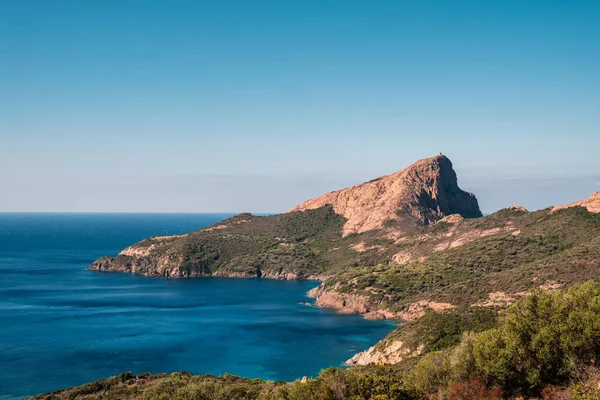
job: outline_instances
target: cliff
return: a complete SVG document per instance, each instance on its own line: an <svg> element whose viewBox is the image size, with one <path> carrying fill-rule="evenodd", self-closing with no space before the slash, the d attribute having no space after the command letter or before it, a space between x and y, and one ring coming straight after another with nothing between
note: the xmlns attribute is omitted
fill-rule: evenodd
<svg viewBox="0 0 600 400"><path fill-rule="evenodd" d="M469 218L482 217L477 200L473 194L465 192L459 188L456 175L451 162L446 156L441 155L421 160L398 172L358 185L326 194L307 201L289 210L298 211L318 208L328 204L332 205L335 212L348 219L343 228L343 234L360 233L381 228L394 222L400 222L400 227L407 221L411 226L414 219L424 226L433 223L448 215L457 214Z"/></svg>

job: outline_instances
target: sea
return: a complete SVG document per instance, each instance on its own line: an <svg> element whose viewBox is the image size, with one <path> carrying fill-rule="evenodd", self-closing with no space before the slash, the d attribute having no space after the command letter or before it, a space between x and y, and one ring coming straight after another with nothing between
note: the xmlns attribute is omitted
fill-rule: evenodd
<svg viewBox="0 0 600 400"><path fill-rule="evenodd" d="M356 315L346 315L308 305L307 291L319 284L314 281L283 281L264 279L203 278L189 279L165 279L125 274L88 271L87 267L96 259L104 255L115 255L125 247L149 236L187 233L220 221L232 214L116 214L0 213L0 400L14 399L78 385L130 371L135 373L187 371L197 374L234 374L252 378L289 381L308 376L316 376L322 368L341 365L354 354L368 348L387 335L396 325L391 322L366 320Z"/></svg>

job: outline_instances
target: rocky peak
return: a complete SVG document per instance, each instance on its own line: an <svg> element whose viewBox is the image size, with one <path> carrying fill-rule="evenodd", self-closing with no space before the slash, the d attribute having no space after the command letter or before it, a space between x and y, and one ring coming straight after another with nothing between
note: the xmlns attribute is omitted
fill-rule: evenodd
<svg viewBox="0 0 600 400"><path fill-rule="evenodd" d="M400 171L365 183L329 193L307 201L289 211L298 211L317 208L330 204L334 207L335 212L345 217L347 221L343 229L343 235L358 233L393 225L397 222L403 222L395 226L406 226L406 222L418 225L425 225L435 222L448 215L455 214L470 218L482 216L475 196L460 189L457 182L457 176L449 159L441 153L434 157L423 159Z"/></svg>
<svg viewBox="0 0 600 400"><path fill-rule="evenodd" d="M600 213L600 191L593 194L585 200L578 201L567 205L562 205L552 208L552 212L567 208L575 207L579 206L585 208L592 213Z"/></svg>

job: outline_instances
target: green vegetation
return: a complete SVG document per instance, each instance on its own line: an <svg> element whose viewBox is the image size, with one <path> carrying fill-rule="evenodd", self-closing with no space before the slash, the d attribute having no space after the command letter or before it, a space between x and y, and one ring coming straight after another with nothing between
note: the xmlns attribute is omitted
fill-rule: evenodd
<svg viewBox="0 0 600 400"><path fill-rule="evenodd" d="M229 375L217 377L207 375L197 376L184 372L151 375L147 374L135 376L129 373L66 390L61 390L35 397L34 399L45 400L85 399L90 400L169 400L309 400L313 399L328 400L359 400L363 399L380 400L397 400L414 398L406 389L401 377L390 368L378 367L347 370L332 368L322 371L317 378L304 381L297 381L292 383L264 381L259 379L252 380Z"/></svg>
<svg viewBox="0 0 600 400"><path fill-rule="evenodd" d="M293 273L300 277L307 277L365 262L365 258L350 249L350 243L340 246L340 242L352 242L341 238L341 229L346 219L334 213L330 206L312 210L268 216L254 216L250 214L241 214L228 219L208 228L185 235L165 239L159 238L150 238L133 245L133 249L145 254L136 257L121 255L114 257L104 257L93 265L92 269L126 271L134 269L138 272L156 276L172 276L174 269L177 276L185 277L211 275L217 273L225 275L253 276L276 275L282 273Z"/></svg>
<svg viewBox="0 0 600 400"><path fill-rule="evenodd" d="M565 291L548 292L537 290L508 309L503 316L501 326L476 334L465 334L460 344L452 349L428 354L414 368L407 378L408 385L418 392L430 396L438 393L440 399L452 391L453 385L476 379L488 388L499 388L504 394L538 396L550 385L565 385L590 379L590 375L598 378L597 361L600 356L600 284L591 281L584 284L574 286ZM592 391L598 397L600 391ZM585 386L578 385L579 390Z"/></svg>
<svg viewBox="0 0 600 400"><path fill-rule="evenodd" d="M380 351L393 341L400 340L405 346L413 351L420 347L424 353L442 350L457 345L460 341L464 332L480 332L496 326L498 317L496 312L491 309L482 307L469 307L465 308L454 309L441 312L429 311L422 317L416 320L402 325L374 347Z"/></svg>
<svg viewBox="0 0 600 400"><path fill-rule="evenodd" d="M517 296L549 281L562 285L569 285L596 278L600 273L600 214L593 214L578 206L550 214L546 211L530 213L512 209L503 210L484 218L466 221L458 230L469 232L476 226L484 226L488 229L509 223L518 234L507 233L499 229L495 234L475 239L463 245L436 252L432 251L437 243L435 237L414 246L428 256L424 261L401 265L381 263L375 266L350 269L325 281L325 286L330 290L367 296L373 304L395 311L401 311L409 304L419 300L432 300L463 306L484 302L491 292L502 292ZM435 234L437 224L423 230L421 234Z"/></svg>
<svg viewBox="0 0 600 400"><path fill-rule="evenodd" d="M492 381L512 390L530 391L538 389L547 384L563 384L576 377L582 367L593 366L600 353L600 285L590 282L580 286L573 287L566 291L557 291L549 293L538 290L509 309L501 327L485 332L476 338L473 351L478 369Z"/></svg>
<svg viewBox="0 0 600 400"><path fill-rule="evenodd" d="M484 238L459 247L434 254L424 262L398 266L381 265L376 267L351 270L345 274L341 274L327 281L326 285L335 286L338 291L367 295L383 307L394 309L401 309L403 305L424 298L443 299L453 304L471 304L485 297L488 292L487 287L483 286L483 291L477 291L481 286L472 284L479 278L484 277L520 266L551 255L564 249L557 236L546 237L541 235L519 236L505 235Z"/></svg>

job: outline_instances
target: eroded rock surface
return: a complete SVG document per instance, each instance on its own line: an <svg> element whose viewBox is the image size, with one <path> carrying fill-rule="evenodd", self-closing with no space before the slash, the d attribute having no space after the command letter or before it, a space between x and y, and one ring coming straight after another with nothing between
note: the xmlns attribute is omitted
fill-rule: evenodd
<svg viewBox="0 0 600 400"><path fill-rule="evenodd" d="M364 351L357 354L345 362L349 366L363 366L371 364L380 365L385 365L398 363L408 357L418 356L423 353L424 346L422 345L413 350L401 340L397 340L385 346L374 346Z"/></svg>
<svg viewBox="0 0 600 400"><path fill-rule="evenodd" d="M566 205L562 205L554 207L552 211L553 212L568 208L577 207L577 206L585 208L592 213L600 213L600 190L591 195L589 198Z"/></svg>
<svg viewBox="0 0 600 400"><path fill-rule="evenodd" d="M403 222L407 219L416 219L424 225L434 222L452 214L457 214L463 217L470 218L482 216L477 200L474 195L460 189L457 182L457 177L450 160L442 154L438 156L421 160L400 171L359 185L329 193L307 201L295 207L290 211L297 211L318 208L330 203L336 212L348 219L343 228L343 234L359 233L382 228L393 220Z"/></svg>

